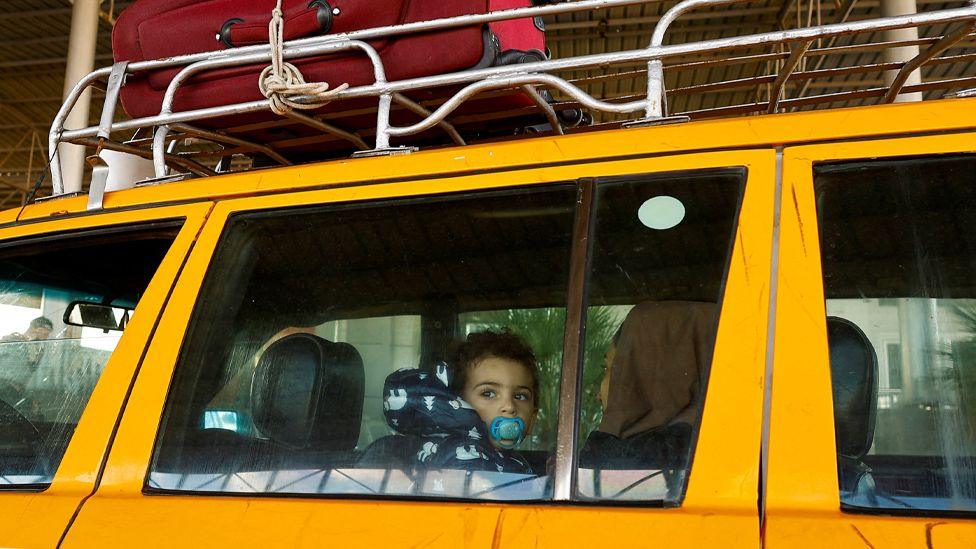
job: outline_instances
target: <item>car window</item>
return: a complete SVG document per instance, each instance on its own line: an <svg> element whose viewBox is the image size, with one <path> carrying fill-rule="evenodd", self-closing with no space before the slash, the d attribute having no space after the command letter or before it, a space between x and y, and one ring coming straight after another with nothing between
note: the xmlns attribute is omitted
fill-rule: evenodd
<svg viewBox="0 0 976 549"><path fill-rule="evenodd" d="M820 165L815 171L834 402L840 498L844 507L904 512L976 511L976 260L976 244L971 230L976 220L976 189L972 184L976 156L962 155Z"/></svg>
<svg viewBox="0 0 976 549"><path fill-rule="evenodd" d="M537 397L537 393L556 390L559 376L531 376L542 356L548 368L561 368L519 325L496 314L471 331L471 311L562 310L562 317L538 326L562 334L577 189L571 184L476 194L247 213L230 218L204 283L167 402L146 488L151 491L437 497L519 500L548 498L551 438L539 435L557 403ZM463 388L454 387L463 363L475 365L495 354L513 357L514 365L502 362L495 384L462 399ZM490 411L485 402L504 398L522 412ZM464 350L491 349L476 361L462 362ZM522 410L535 401L538 410Z"/></svg>
<svg viewBox="0 0 976 549"><path fill-rule="evenodd" d="M681 502L689 473L705 394L724 283L734 240L736 220L746 178L745 169L719 169L598 180L588 286L583 375L581 386L578 491L582 498L600 500L662 501L672 505Z"/></svg>
<svg viewBox="0 0 976 549"><path fill-rule="evenodd" d="M64 235L49 241L0 246L0 487L45 486L51 482L90 395L150 279L172 242L172 232L136 233L129 231L111 235Z"/></svg>

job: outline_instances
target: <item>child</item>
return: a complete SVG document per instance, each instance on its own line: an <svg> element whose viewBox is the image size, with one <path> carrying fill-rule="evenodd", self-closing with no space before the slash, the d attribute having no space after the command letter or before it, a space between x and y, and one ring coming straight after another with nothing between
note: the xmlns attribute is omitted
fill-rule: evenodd
<svg viewBox="0 0 976 549"><path fill-rule="evenodd" d="M420 468L478 470L531 474L531 468L515 448L531 431L537 411L538 378L535 358L530 348L516 335L506 332L473 333L456 349L451 360L452 370L444 363L437 364L433 373L412 369L396 371L387 378L384 389L384 413L390 426L416 445L415 462Z"/></svg>

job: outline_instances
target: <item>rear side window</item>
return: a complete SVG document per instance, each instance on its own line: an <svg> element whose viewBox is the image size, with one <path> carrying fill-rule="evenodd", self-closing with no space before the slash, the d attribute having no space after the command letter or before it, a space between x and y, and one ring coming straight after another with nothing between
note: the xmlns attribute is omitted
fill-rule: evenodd
<svg viewBox="0 0 976 549"><path fill-rule="evenodd" d="M976 220L976 156L962 155L823 165L815 168L837 444L839 484L842 505L854 509L877 509L906 512L976 512L976 239L972 236Z"/></svg>
<svg viewBox="0 0 976 549"><path fill-rule="evenodd" d="M152 276L172 242L176 230L163 228L151 231L111 230L112 234L63 235L56 238L0 246L0 488L44 487L51 482L91 393Z"/></svg>
<svg viewBox="0 0 976 549"><path fill-rule="evenodd" d="M582 499L608 501L657 501L674 506L682 500L692 461L706 388L724 283L733 244L737 216L746 178L745 169L731 168L597 180L590 264L581 402L578 494Z"/></svg>
<svg viewBox="0 0 976 549"><path fill-rule="evenodd" d="M577 189L572 184L492 193L286 210L239 215L229 221L204 287L173 382L147 483L148 490L237 493L384 495L513 500L546 499L550 493L549 457L554 438L556 403L548 394L558 394L570 253ZM474 365L460 388L459 359Z"/></svg>

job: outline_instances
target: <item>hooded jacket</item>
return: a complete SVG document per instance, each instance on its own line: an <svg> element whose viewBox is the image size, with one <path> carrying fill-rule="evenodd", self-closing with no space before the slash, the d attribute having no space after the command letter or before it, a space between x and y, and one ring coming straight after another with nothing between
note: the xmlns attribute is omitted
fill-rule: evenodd
<svg viewBox="0 0 976 549"><path fill-rule="evenodd" d="M491 443L485 423L474 409L458 395L450 390L447 364L439 363L432 373L416 369L401 369L389 375L384 383L384 415L389 426L404 437L404 443L416 445L413 454L416 466L420 469L457 469L471 471L488 471L509 473L532 474L532 469L517 451L496 449Z"/></svg>

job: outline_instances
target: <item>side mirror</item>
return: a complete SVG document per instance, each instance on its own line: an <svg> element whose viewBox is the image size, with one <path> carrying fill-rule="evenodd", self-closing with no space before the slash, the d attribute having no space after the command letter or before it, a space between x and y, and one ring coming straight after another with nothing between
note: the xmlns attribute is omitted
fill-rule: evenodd
<svg viewBox="0 0 976 549"><path fill-rule="evenodd" d="M125 307L113 306L85 301L73 301L68 305L63 316L63 322L67 325L96 328L108 331L122 331L128 322L134 309Z"/></svg>

